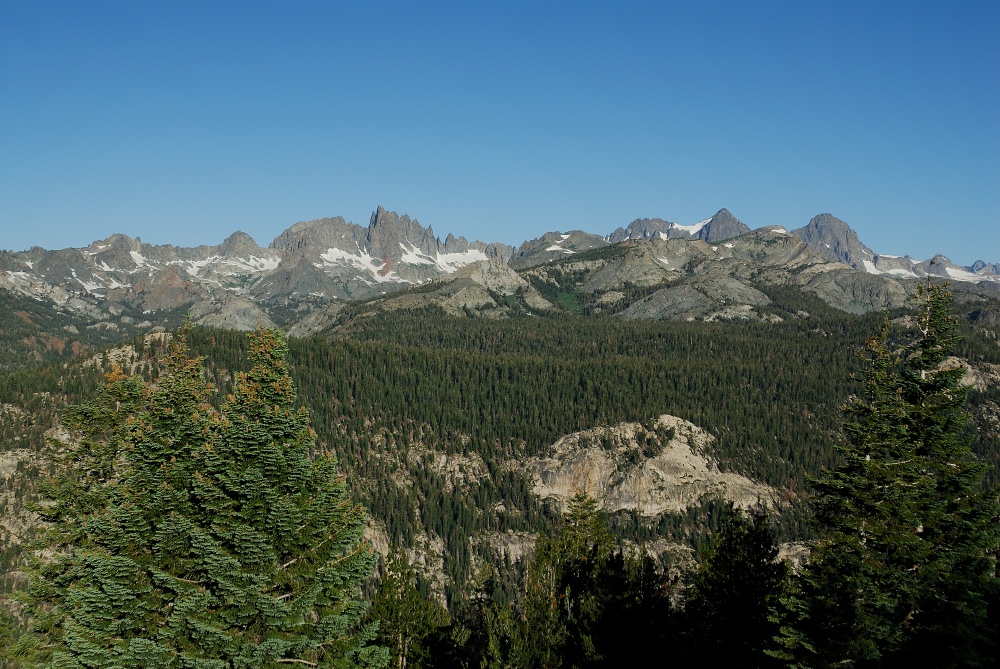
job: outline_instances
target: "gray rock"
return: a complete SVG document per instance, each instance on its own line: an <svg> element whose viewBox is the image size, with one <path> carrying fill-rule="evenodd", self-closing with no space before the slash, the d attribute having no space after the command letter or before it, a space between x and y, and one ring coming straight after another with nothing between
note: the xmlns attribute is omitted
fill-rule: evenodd
<svg viewBox="0 0 1000 669"><path fill-rule="evenodd" d="M806 226L792 231L792 234L799 236L812 248L834 261L843 263L855 269L864 269L864 260L871 262L876 254L860 241L856 232L843 221L828 213L824 213L814 217Z"/></svg>

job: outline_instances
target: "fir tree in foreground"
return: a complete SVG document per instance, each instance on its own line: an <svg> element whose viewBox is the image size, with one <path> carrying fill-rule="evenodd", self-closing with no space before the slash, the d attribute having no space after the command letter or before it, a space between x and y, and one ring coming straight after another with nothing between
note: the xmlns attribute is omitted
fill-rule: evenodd
<svg viewBox="0 0 1000 669"><path fill-rule="evenodd" d="M32 629L21 642L38 667L131 667L254 668L292 665L326 667L385 665L386 651L370 644L376 629L360 624L367 607L360 597L360 584L371 575L374 557L362 541L364 509L351 503L332 454L312 454L317 446L304 409L295 409L296 395L285 362L286 346L281 334L261 329L252 335L253 369L237 378L234 390L218 412L209 405L200 360L189 359L183 334L172 346L155 389L146 389L136 380L113 372L96 400L66 411L66 422L76 439L62 447L61 466L47 488L52 501L41 510L51 526L45 550L34 560L28 602Z"/></svg>
<svg viewBox="0 0 1000 669"><path fill-rule="evenodd" d="M944 287L928 285L919 292L918 334L898 346L892 341L888 324L867 346L864 393L845 408L852 420L844 427L850 441L839 449L844 464L817 479L817 521L823 535L798 583L799 591L789 599L789 616L780 639L788 652L782 655L796 666L912 666L957 667L995 666L998 631L994 609L998 602L997 553L1000 543L997 492L981 490L985 466L972 455L964 408L969 389L959 384L965 368L945 365L958 339L951 295Z"/></svg>

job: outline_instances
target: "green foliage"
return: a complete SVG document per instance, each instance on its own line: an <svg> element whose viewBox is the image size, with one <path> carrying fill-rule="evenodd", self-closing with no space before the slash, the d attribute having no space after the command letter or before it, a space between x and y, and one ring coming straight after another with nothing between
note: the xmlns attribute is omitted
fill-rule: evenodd
<svg viewBox="0 0 1000 669"><path fill-rule="evenodd" d="M687 657L692 664L705 667L758 667L779 666L778 662L765 654L772 649L772 638L780 631L773 618L788 576L788 565L777 561L778 549L774 532L764 511L757 510L745 516L730 504L719 531L714 537L688 586L684 615Z"/></svg>
<svg viewBox="0 0 1000 669"><path fill-rule="evenodd" d="M6 603L0 599L0 669L17 669L22 666L20 660L21 652L18 647L19 627L18 622L7 608Z"/></svg>
<svg viewBox="0 0 1000 669"><path fill-rule="evenodd" d="M444 541L445 590L454 623L426 641L434 660L421 659L426 666L448 666L442 649L451 648L471 667L487 657L502 667L505 658L523 657L523 563L499 560L484 537L512 531L553 535L562 514L537 499L530 480L508 464L545 453L548 446L565 433L626 420L643 421L662 413L676 414L710 430L718 440L706 450L723 467L778 486L788 504L775 522L782 539L800 538L811 532L802 495L809 473L848 462L833 446L844 438L836 407L849 400L851 372L860 367L850 354L878 325L878 316L847 316L793 290L766 289L784 323L654 323L568 316L458 319L434 310L369 315L349 322L335 337L289 340L288 366L318 435L308 449L316 456L335 451L351 498L365 504L396 546L411 546L422 531ZM0 402L23 408L23 413L0 410L0 448L47 453L43 434L54 425L54 408L66 400L94 404L102 369L59 360L5 373L0 378ZM650 518L624 511L606 518L615 541L669 539L698 549L708 543L707 532L725 526L726 511L720 502L708 499L682 513ZM220 413L250 354L250 341L241 333L195 328L187 334L192 351L206 357L209 388L202 401ZM979 329L962 325L964 337L955 352L975 365L1000 362L1000 348ZM977 418L972 441L995 480L1000 453L995 425ZM30 497L45 460L22 465L4 484L15 502ZM148 381L166 374L152 343L136 340L136 364ZM482 601L462 601L475 591L466 581L485 560L497 576ZM969 404L978 416L989 414L1000 400L1000 390L990 387L970 393ZM456 476L432 464L446 456L464 463L481 458L483 469ZM97 434L88 457L122 452ZM0 564L6 572L18 558L17 545L0 546ZM69 481L85 492L99 469L88 465L93 474ZM640 443L634 458L655 456L657 445ZM658 617L662 625L675 630L678 611ZM462 642L463 626L472 638ZM649 638L666 638L654 629ZM888 350L903 362L894 345Z"/></svg>
<svg viewBox="0 0 1000 669"><path fill-rule="evenodd" d="M422 595L417 587L415 572L403 553L393 550L387 559L369 617L379 623L378 640L392 652L392 665L400 669L404 669L408 666L418 668L424 666L424 662L428 657L429 644L433 636L450 623L448 611L439 603Z"/></svg>
<svg viewBox="0 0 1000 669"><path fill-rule="evenodd" d="M310 458L315 438L304 410L295 410L295 393L285 362L287 347L278 333L260 330L252 338L253 369L239 377L219 412L210 405L200 360L189 358L183 335L172 345L156 388L147 392L137 381L114 372L96 399L67 411L67 425L75 431L74 443L65 444L57 472L47 489L52 501L41 509L52 524L44 551L32 561L32 583L26 601L32 613L32 631L23 640L39 665L67 667L274 667L290 661L330 667L351 663L378 665L386 660L383 650L369 645L376 629L358 626L366 608L359 598L359 586L371 573L374 558L361 541L365 512L349 502L333 456L321 452Z"/></svg>
<svg viewBox="0 0 1000 669"><path fill-rule="evenodd" d="M554 538L541 537L528 569L520 620L512 616L509 607L497 607L488 623L497 629L490 635L490 661L494 664L527 667L564 667L628 666L650 656L666 636L669 626L668 588L664 577L648 559L628 557L613 541L593 499L579 493L570 502L563 526Z"/></svg>
<svg viewBox="0 0 1000 669"><path fill-rule="evenodd" d="M958 341L950 294L941 286L930 286L920 291L919 335L896 347L887 325L867 346L864 394L847 404L849 442L840 447L843 465L817 478L817 520L823 535L791 601L783 637L787 658L806 665L864 662L874 666L988 666L999 631L989 617L990 601L997 598L996 556L999 545L997 491L982 488L985 466L972 455L964 408L969 389L959 384L964 368L943 365Z"/></svg>
<svg viewBox="0 0 1000 669"><path fill-rule="evenodd" d="M175 325L181 322L179 310L162 311L155 315L144 314L141 309L119 304L122 310L114 320L94 322L93 318L77 313L66 307L48 304L43 301L20 296L0 287L0 371L26 368L41 362L67 362L75 358L115 344L151 327L152 322Z"/></svg>

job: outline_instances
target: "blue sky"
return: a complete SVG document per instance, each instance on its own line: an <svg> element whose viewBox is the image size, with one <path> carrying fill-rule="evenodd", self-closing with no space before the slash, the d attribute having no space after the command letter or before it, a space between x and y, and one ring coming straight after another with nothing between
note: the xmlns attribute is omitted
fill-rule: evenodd
<svg viewBox="0 0 1000 669"><path fill-rule="evenodd" d="M851 224L875 251L926 258L938 251L963 264L981 258L1000 263L1000 2L617 2L420 2L53 2L0 0L0 248L81 246L119 231L153 243L214 244L240 228L264 245L296 221L339 215L364 225L377 204L414 217L438 233L516 244L550 230L582 229L604 235L638 217L657 217L689 225L725 206L748 225L800 227L817 213L830 212Z"/></svg>

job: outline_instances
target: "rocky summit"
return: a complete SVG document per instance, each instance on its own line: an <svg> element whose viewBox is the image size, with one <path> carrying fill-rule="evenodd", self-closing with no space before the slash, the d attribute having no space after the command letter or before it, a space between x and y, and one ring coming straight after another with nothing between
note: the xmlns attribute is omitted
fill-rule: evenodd
<svg viewBox="0 0 1000 669"><path fill-rule="evenodd" d="M588 309L614 312L625 318L690 320L768 317L762 285L789 286L815 295L837 309L858 312L901 306L910 292L905 282L935 276L962 283L968 291L991 294L1000 292L1000 264L981 261L964 268L939 255L925 261L877 253L862 243L850 225L830 214L821 214L791 233L775 225L752 230L725 209L692 225L681 225L658 218L640 218L604 237L579 230L546 232L516 248L496 242L472 241L449 233L442 241L428 225L378 206L365 227L338 217L295 223L264 248L243 232L235 232L218 245L189 248L148 244L121 233L83 247L49 250L38 247L0 254L0 288L97 321L155 324L171 314L186 313L197 323L239 329L253 328L259 323L278 324L293 331L314 331L346 303L399 294L386 307L418 307L435 304L454 314L489 311L500 316L515 301L534 311L569 308L559 292L577 291Z"/></svg>
<svg viewBox="0 0 1000 669"><path fill-rule="evenodd" d="M694 239L711 242L728 239L750 232L750 228L733 216L727 209L723 208L710 218L702 220L692 225L681 225L656 218L650 219L646 218L636 219L626 228L618 228L607 238L612 244L632 239L650 239L654 238L667 239Z"/></svg>

